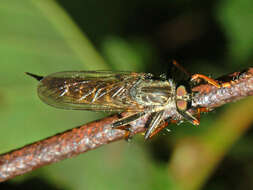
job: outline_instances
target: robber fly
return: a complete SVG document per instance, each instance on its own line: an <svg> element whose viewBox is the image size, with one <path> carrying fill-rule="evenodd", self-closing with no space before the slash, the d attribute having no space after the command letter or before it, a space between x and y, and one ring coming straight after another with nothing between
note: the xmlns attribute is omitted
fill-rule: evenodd
<svg viewBox="0 0 253 190"><path fill-rule="evenodd" d="M198 119L193 116L189 111L192 101L191 82L177 83L174 80L163 75L156 77L149 73L122 72L100 71L68 71L66 72L60 72L51 74L45 77L38 76L30 73L26 73L40 81L38 87L38 94L41 100L49 105L57 108L81 110L106 111L115 111L119 112L126 111L133 113L128 116L120 119L112 124L113 128L126 125L148 114L151 118L145 134L145 139L151 138L164 120L164 114L166 110L176 110L184 118L195 125L199 124ZM215 81L203 75L197 74L191 77L192 81L198 78L204 79L215 86L219 87L219 84Z"/></svg>

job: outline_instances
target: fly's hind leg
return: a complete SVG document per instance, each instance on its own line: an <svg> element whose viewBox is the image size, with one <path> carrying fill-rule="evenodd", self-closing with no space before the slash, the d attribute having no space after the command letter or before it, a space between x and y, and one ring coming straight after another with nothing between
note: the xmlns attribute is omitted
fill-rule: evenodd
<svg viewBox="0 0 253 190"><path fill-rule="evenodd" d="M126 131L126 135L125 138L128 142L131 139L133 134L132 135L131 126L129 124L134 121L138 119L146 114L145 112L140 112L136 113L126 117L124 117L118 120L112 124L112 128L114 128L121 129Z"/></svg>
<svg viewBox="0 0 253 190"><path fill-rule="evenodd" d="M133 114L126 117L124 117L118 120L112 124L113 129L114 128L118 128L119 126L123 126L127 125L132 122L138 119L146 114L146 112L140 112Z"/></svg>
<svg viewBox="0 0 253 190"><path fill-rule="evenodd" d="M125 131L126 132L124 138L126 141L130 142L133 136L132 129L131 131L131 127L128 123L128 125L120 126L117 127L117 129L120 129Z"/></svg>

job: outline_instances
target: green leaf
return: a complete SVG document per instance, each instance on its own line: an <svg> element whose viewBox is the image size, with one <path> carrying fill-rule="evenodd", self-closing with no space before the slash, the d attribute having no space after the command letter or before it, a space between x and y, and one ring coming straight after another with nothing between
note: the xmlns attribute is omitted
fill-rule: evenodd
<svg viewBox="0 0 253 190"><path fill-rule="evenodd" d="M103 116L102 114L90 112L70 111L56 109L46 105L39 100L36 89L38 82L26 75L25 72L31 72L40 75L46 75L54 72L68 70L104 69L108 67L87 39L61 8L54 1L48 0L35 1L25 0L22 1L16 0L10 1L1 1L0 6L1 29L0 32L0 115L1 122L0 131L0 153L6 152L20 147L82 124L96 119Z"/></svg>
<svg viewBox="0 0 253 190"><path fill-rule="evenodd" d="M226 0L224 1L220 1L218 8L218 14L217 16L224 30L228 37L228 43L229 51L228 53L234 63L239 63L247 60L252 55L253 47L253 27L252 23L253 17L252 0Z"/></svg>
<svg viewBox="0 0 253 190"><path fill-rule="evenodd" d="M151 47L146 43L140 40L132 40L126 41L121 38L113 36L112 36L105 39L102 45L102 52L110 64L112 68L116 70L125 71L139 71L139 72L144 70L146 64L151 60L152 54Z"/></svg>

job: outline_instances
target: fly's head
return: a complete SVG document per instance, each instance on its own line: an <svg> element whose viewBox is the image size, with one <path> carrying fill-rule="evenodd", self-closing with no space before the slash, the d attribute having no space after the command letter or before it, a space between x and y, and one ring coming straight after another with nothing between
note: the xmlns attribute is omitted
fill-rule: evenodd
<svg viewBox="0 0 253 190"><path fill-rule="evenodd" d="M175 101L177 109L178 112L187 120L195 125L197 125L199 124L199 120L194 117L189 111L192 107L192 93L191 88L189 83L185 82L179 82L177 86L176 87L175 97Z"/></svg>

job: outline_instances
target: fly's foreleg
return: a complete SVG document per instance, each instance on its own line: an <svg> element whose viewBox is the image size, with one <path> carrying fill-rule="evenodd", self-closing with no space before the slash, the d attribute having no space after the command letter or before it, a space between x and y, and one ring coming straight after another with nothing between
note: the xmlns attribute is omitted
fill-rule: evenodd
<svg viewBox="0 0 253 190"><path fill-rule="evenodd" d="M201 74L195 74L191 76L191 81L196 81L194 80L202 79L209 83L210 84L218 88L219 88L223 87L219 84L219 82L211 78Z"/></svg>

